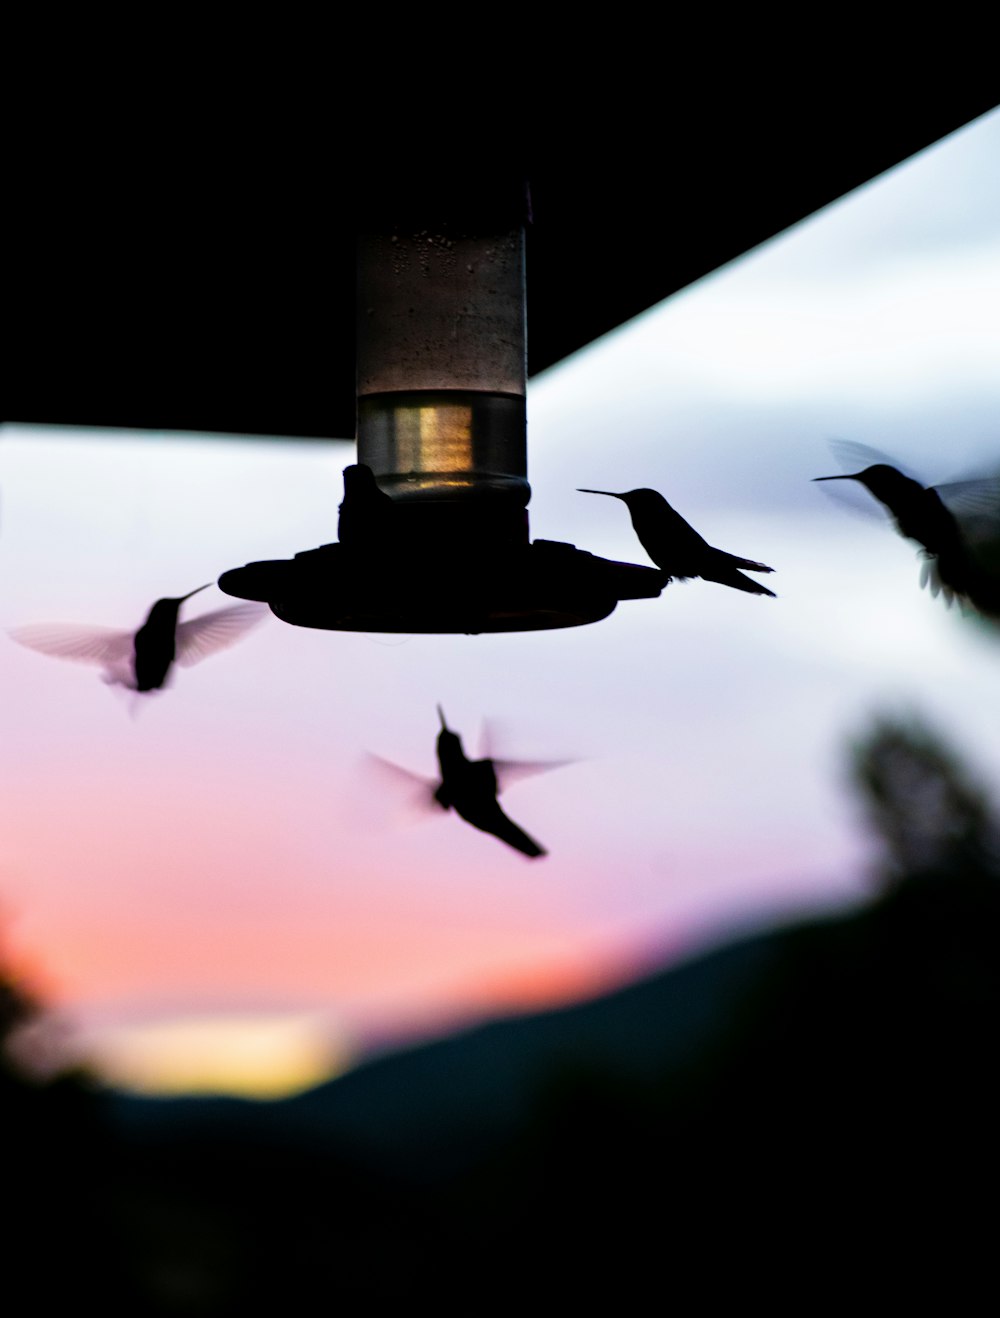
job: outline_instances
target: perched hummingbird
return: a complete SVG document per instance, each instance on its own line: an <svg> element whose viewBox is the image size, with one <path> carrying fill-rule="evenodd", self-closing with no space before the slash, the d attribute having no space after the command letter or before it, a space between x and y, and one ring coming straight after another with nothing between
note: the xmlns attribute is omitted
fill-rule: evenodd
<svg viewBox="0 0 1000 1318"><path fill-rule="evenodd" d="M934 596L942 591L948 604L956 596L991 614L1000 606L1000 585L979 561L971 543L971 522L964 527L956 512L984 519L993 538L1000 532L1000 482L988 479L959 481L928 488L886 461L878 460L851 474L813 478L817 481L850 480L859 482L888 510L899 533L921 546L925 560L921 575L921 585L929 585ZM839 441L833 445L835 452L846 457L882 459L882 454L851 442Z"/></svg>
<svg viewBox="0 0 1000 1318"><path fill-rule="evenodd" d="M578 490L620 499L627 505L635 532L647 553L668 579L685 580L698 577L747 592L774 597L774 592L742 574L738 569L769 573L774 569L761 563L733 555L711 546L676 512L662 495L653 489L641 488L622 493L585 489Z"/></svg>
<svg viewBox="0 0 1000 1318"><path fill-rule="evenodd" d="M141 627L135 632L70 624L33 624L11 630L10 636L21 644L53 656L103 665L105 682L146 694L164 687L174 662L189 666L232 643L267 614L266 607L252 603L221 608L184 623L177 621L181 604L214 583L209 583L183 596L159 599L154 603Z"/></svg>
<svg viewBox="0 0 1000 1318"><path fill-rule="evenodd" d="M477 829L492 834L531 859L547 853L505 814L497 799L499 789L493 760L489 758L473 761L466 756L459 735L448 729L443 712L438 705L441 728L437 740L437 754L442 781L433 795L443 809L454 808L460 817Z"/></svg>
<svg viewBox="0 0 1000 1318"><path fill-rule="evenodd" d="M339 507L338 528L338 542L347 545L370 545L377 548L387 546L395 530L393 499L378 487L373 470L364 464L351 464L344 469L344 498Z"/></svg>

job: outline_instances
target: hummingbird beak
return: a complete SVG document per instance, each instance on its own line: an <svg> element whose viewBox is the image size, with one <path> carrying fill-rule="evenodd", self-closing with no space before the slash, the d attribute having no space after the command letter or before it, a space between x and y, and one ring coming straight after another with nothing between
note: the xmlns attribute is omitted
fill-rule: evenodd
<svg viewBox="0 0 1000 1318"><path fill-rule="evenodd" d="M210 582L198 588L179 598L182 602L190 598L195 594L199 593L215 583L214 582Z"/></svg>
<svg viewBox="0 0 1000 1318"><path fill-rule="evenodd" d="M440 719L442 731L449 731L445 719L441 706L438 704L436 708Z"/></svg>
<svg viewBox="0 0 1000 1318"><path fill-rule="evenodd" d="M578 487L577 492L593 493L595 494L604 495L608 497L622 498L624 497L621 493L604 491L600 490L586 489Z"/></svg>
<svg viewBox="0 0 1000 1318"><path fill-rule="evenodd" d="M853 474L841 475L827 476L815 478L812 478L813 481L821 481L845 479L858 479L858 475Z"/></svg>

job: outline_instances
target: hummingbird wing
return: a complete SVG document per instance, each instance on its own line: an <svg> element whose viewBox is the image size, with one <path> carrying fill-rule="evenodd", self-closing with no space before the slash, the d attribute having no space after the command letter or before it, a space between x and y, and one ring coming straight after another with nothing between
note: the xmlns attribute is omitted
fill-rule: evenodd
<svg viewBox="0 0 1000 1318"><path fill-rule="evenodd" d="M825 480L819 487L825 496L868 522L887 523L899 531L895 516L883 502L857 481L839 480ZM854 476L868 467L892 467L903 476L907 476L919 485L929 484L920 475L903 466L892 456L866 444L860 444L851 439L830 439L830 449L846 477Z"/></svg>
<svg viewBox="0 0 1000 1318"><path fill-rule="evenodd" d="M927 482L920 475L905 467L890 455L864 444L840 438L833 438L828 441L830 449L845 475L853 475L873 465L887 465L924 486ZM888 508L859 483L849 480L834 480L822 483L820 487L826 497L866 520L894 524L895 519Z"/></svg>
<svg viewBox="0 0 1000 1318"><path fill-rule="evenodd" d="M574 759L566 759L546 761L523 761L495 759L492 761L497 780L498 790L501 793L517 782L578 762Z"/></svg>
<svg viewBox="0 0 1000 1318"><path fill-rule="evenodd" d="M965 479L937 485L934 488L949 510L962 522L971 521L991 523L995 535L1000 527L1000 475L995 476Z"/></svg>
<svg viewBox="0 0 1000 1318"><path fill-rule="evenodd" d="M496 753L498 743L505 739L505 727L500 721L491 718L482 720L480 739L480 753L483 758L491 760L497 780L497 790L501 793L518 781L577 762L575 757L538 761L529 761L506 758Z"/></svg>
<svg viewBox="0 0 1000 1318"><path fill-rule="evenodd" d="M883 464L893 467L904 475L923 485L928 483L918 474L908 469L895 458L885 452L861 443L841 438L834 438L829 441L829 447L844 471L853 473L873 465Z"/></svg>
<svg viewBox="0 0 1000 1318"><path fill-rule="evenodd" d="M13 628L8 633L17 643L51 656L96 664L115 670L130 662L134 653L134 632L105 627L80 624L40 623Z"/></svg>
<svg viewBox="0 0 1000 1318"><path fill-rule="evenodd" d="M441 806L435 799L436 782L370 752L364 752L355 784L358 789L354 794L353 813L375 827L410 822L416 817L424 817L430 814L440 815Z"/></svg>
<svg viewBox="0 0 1000 1318"><path fill-rule="evenodd" d="M263 620L269 612L265 604L247 603L218 609L177 625L176 631L176 661L184 666L192 666L210 655L230 646L249 630Z"/></svg>
<svg viewBox="0 0 1000 1318"><path fill-rule="evenodd" d="M922 568L922 584L928 584L933 594L942 592L947 603L956 598L966 612L969 605L982 615L994 619L1000 618L1000 476L960 480L933 487L953 517L958 533L953 542Z"/></svg>
<svg viewBox="0 0 1000 1318"><path fill-rule="evenodd" d="M418 788L432 797L436 782L371 752L364 752L364 768L380 775L387 781L411 788Z"/></svg>

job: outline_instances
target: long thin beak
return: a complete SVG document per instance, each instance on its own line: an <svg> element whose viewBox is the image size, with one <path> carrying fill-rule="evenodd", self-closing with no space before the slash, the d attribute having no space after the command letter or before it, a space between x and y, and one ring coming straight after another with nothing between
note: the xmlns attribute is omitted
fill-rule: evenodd
<svg viewBox="0 0 1000 1318"><path fill-rule="evenodd" d="M214 582L210 582L198 588L179 598L183 601L202 591L215 583Z"/></svg>
<svg viewBox="0 0 1000 1318"><path fill-rule="evenodd" d="M577 492L591 493L603 495L610 497L621 498L625 497L621 493L604 491L600 490L586 489L578 487Z"/></svg>
<svg viewBox="0 0 1000 1318"><path fill-rule="evenodd" d="M445 719L441 706L438 703L437 710L440 719L442 731L449 731Z"/></svg>
<svg viewBox="0 0 1000 1318"><path fill-rule="evenodd" d="M844 474L846 475L824 476L825 477L812 478L813 481L820 481L844 479L858 479L858 476L853 474Z"/></svg>

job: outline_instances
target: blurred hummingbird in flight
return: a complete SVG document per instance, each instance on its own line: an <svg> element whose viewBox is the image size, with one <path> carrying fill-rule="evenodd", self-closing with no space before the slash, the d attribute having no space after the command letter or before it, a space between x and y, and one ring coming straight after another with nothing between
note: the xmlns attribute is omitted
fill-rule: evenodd
<svg viewBox="0 0 1000 1318"><path fill-rule="evenodd" d="M948 604L955 597L966 600L984 612L996 613L1000 602L1000 584L980 563L973 544L976 518L987 537L1000 537L1000 480L987 478L958 481L927 487L886 460L883 455L860 444L842 440L831 443L835 453L844 461L862 461L868 464L854 473L812 478L816 481L850 480L858 482L888 511L899 533L920 545L924 556L920 585L928 585L934 595L942 591Z"/></svg>
<svg viewBox="0 0 1000 1318"><path fill-rule="evenodd" d="M529 836L504 813L497 798L499 790L494 761L490 758L471 761L465 754L460 736L448 728L442 709L438 706L441 727L436 745L441 780L433 795L443 809L453 808L460 817L477 829L493 835L530 858L546 855L545 850Z"/></svg>
<svg viewBox="0 0 1000 1318"><path fill-rule="evenodd" d="M621 493L581 488L578 492L594 493L622 500L628 507L633 527L644 549L669 580L699 578L751 593L773 597L775 593L743 574L739 569L768 573L774 571L771 567L712 547L676 512L661 494L649 487Z"/></svg>
<svg viewBox="0 0 1000 1318"><path fill-rule="evenodd" d="M251 602L217 609L187 622L178 621L181 604L213 583L208 583L182 596L157 599L137 632L74 624L32 624L13 629L9 635L19 643L52 656L103 665L103 679L109 684L123 686L142 695L164 688L175 662L188 666L231 644L267 615L266 607Z"/></svg>
<svg viewBox="0 0 1000 1318"><path fill-rule="evenodd" d="M441 725L436 744L440 776L438 781L430 780L381 757L369 754L366 758L370 768L393 780L397 789L402 783L410 805L424 814L439 809L454 809L462 819L481 831L491 834L531 859L546 855L546 851L507 816L500 806L497 798L503 787L518 779L565 765L569 760L535 762L500 759L491 755L472 761L465 753L460 736L448 728L442 709L439 705L437 710Z"/></svg>

